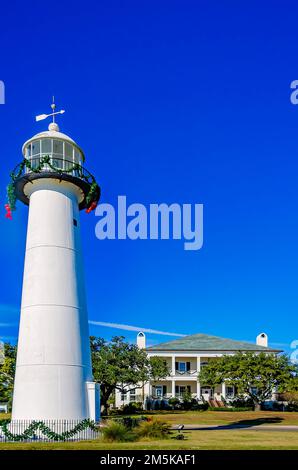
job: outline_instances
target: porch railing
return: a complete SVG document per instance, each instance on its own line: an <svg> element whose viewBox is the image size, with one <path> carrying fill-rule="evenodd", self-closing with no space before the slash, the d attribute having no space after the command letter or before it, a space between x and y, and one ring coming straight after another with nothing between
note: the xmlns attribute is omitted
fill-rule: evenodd
<svg viewBox="0 0 298 470"><path fill-rule="evenodd" d="M184 376L182 377L189 376L193 376L197 375L198 371L197 370L193 370L185 371L175 370L173 375L178 376Z"/></svg>

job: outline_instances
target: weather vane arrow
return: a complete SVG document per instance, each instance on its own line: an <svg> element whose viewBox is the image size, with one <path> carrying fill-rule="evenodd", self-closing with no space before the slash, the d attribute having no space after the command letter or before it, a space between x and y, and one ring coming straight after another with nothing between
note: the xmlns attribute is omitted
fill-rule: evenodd
<svg viewBox="0 0 298 470"><path fill-rule="evenodd" d="M55 122L55 116L59 114L64 114L65 112L65 110L61 110L56 112L55 109L56 109L56 105L54 101L54 95L53 98L53 102L51 105L52 110L53 112L49 114L44 114L38 115L35 117L36 121L40 121L52 116L53 118L53 122Z"/></svg>

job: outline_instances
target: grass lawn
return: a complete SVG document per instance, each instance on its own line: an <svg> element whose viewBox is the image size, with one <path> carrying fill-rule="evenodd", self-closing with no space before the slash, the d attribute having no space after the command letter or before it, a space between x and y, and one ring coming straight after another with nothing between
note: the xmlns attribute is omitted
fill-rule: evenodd
<svg viewBox="0 0 298 470"><path fill-rule="evenodd" d="M229 450L248 449L246 450L261 449L298 449L298 432L286 431L257 431L249 429L245 430L220 430L198 431L185 431L186 440L182 441L171 439L155 441L149 440L127 443L111 443L103 442L100 438L94 441L42 443L0 443L0 450L16 450L20 449L35 450L47 449L54 450L70 449L75 450L117 450L144 449L159 450L176 449ZM290 412L223 412L215 411L195 412L191 411L187 412L179 411L175 412L154 412L150 414L173 425L182 424L208 424L212 425L235 424L241 424L256 425L260 424L288 425L298 425L298 413ZM0 414L0 418L8 418L9 415Z"/></svg>
<svg viewBox="0 0 298 470"><path fill-rule="evenodd" d="M11 417L11 415L9 414L4 413L0 413L0 420L3 419L7 419Z"/></svg>
<svg viewBox="0 0 298 470"><path fill-rule="evenodd" d="M236 412L224 411L158 411L154 412L148 412L141 414L143 415L155 417L163 420L167 422L171 425L183 424L214 425L243 424L260 425L272 424L277 425L298 425L298 412L292 412L252 411ZM0 413L0 420L10 418L10 414ZM110 418L120 418L124 415L119 415L117 416L113 416ZM131 415L133 418L139 415Z"/></svg>
<svg viewBox="0 0 298 470"><path fill-rule="evenodd" d="M298 412L283 412L261 411L257 412L251 411L238 412L220 411L178 411L172 412L166 411L162 412L158 411L145 414L165 420L171 425L184 424L203 424L216 425L239 424L252 424L259 425L257 424L294 425L298 425Z"/></svg>
<svg viewBox="0 0 298 470"><path fill-rule="evenodd" d="M100 440L94 441L59 443L10 443L0 444L0 450L55 450L93 450L97 451L104 450L135 450L139 449L164 450L168 450L172 449L177 450L185 449L190 450L236 450L240 449L244 450L283 449L298 449L298 436L297 432L282 432L250 431L236 431L187 431L184 433L187 439L183 441L179 441L171 439L156 441L152 440L127 443L107 443Z"/></svg>
<svg viewBox="0 0 298 470"><path fill-rule="evenodd" d="M143 415L155 417L167 421L170 425L185 424L203 424L216 425L239 424L253 424L298 425L298 412L292 412L252 411L236 412L224 411L158 411L154 412L140 413ZM10 414L0 413L0 420L10 418ZM111 418L120 418L124 415L118 415L116 416L111 416ZM133 418L139 415L131 415Z"/></svg>

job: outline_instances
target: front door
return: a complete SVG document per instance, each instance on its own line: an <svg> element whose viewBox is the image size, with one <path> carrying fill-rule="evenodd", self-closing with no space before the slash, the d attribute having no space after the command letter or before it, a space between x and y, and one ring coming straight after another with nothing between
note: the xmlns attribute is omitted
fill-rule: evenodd
<svg viewBox="0 0 298 470"><path fill-rule="evenodd" d="M212 387L202 387L201 389L201 393L203 397L206 401L208 401L213 398L213 392L211 388Z"/></svg>
<svg viewBox="0 0 298 470"><path fill-rule="evenodd" d="M163 394L163 386L156 386L155 389L155 396L158 398L162 398Z"/></svg>

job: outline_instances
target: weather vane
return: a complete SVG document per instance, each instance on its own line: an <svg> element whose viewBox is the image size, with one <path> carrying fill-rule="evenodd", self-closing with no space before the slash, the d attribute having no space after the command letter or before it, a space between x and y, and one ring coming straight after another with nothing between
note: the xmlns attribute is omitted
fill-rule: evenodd
<svg viewBox="0 0 298 470"><path fill-rule="evenodd" d="M35 117L36 121L40 121L45 119L51 116L52 116L53 120L52 122L55 123L55 116L59 114L64 114L65 112L65 110L55 111L56 108L55 99L53 95L53 101L51 105L52 110L53 112L49 114L42 114Z"/></svg>

